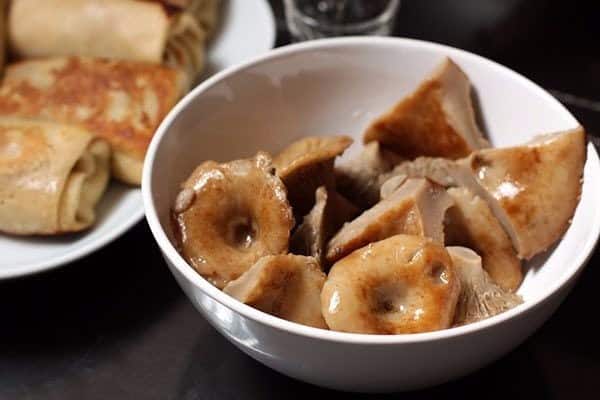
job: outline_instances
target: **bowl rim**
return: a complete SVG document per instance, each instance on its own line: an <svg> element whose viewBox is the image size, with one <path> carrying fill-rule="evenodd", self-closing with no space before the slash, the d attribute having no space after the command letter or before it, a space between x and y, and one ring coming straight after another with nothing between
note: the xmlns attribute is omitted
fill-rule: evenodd
<svg viewBox="0 0 600 400"><path fill-rule="evenodd" d="M152 176L156 153L163 139L180 113L185 110L194 99L219 82L241 71L262 63L294 54L329 48L370 46L404 46L416 48L425 48L442 52L449 56L456 54L509 75L546 99L558 112L568 114L576 125L578 123L571 113L554 97L535 83L516 72L498 63L470 52L445 45L416 39L385 37L343 37L316 40L284 46L220 72L200 84L184 97L171 111L159 126L148 149L144 165L142 185L142 193L147 220L155 240L172 267L203 293L222 305L248 319L291 334L324 341L369 345L420 343L444 339L449 339L468 334L484 331L517 317L522 317L538 308L575 280L591 256L600 235L600 212L596 212L591 234L586 237L583 248L561 277L543 290L519 306L493 317L467 325L431 332L411 334L379 335L341 332L321 329L295 323L263 312L240 302L224 293L199 275L183 258L172 244L161 225L156 210L153 197ZM600 171L600 161L594 146L588 144L586 164L591 163Z"/></svg>

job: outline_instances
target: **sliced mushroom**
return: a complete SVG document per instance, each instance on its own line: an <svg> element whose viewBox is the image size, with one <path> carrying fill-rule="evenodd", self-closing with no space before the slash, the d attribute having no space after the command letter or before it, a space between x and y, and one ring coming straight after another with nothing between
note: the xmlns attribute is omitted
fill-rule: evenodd
<svg viewBox="0 0 600 400"><path fill-rule="evenodd" d="M454 325L463 325L485 319L508 310L522 303L522 299L519 295L506 291L494 283L486 272L482 267L481 263L482 259L472 250L465 247L447 247L448 254L449 253L461 282L461 289L454 319Z"/></svg>
<svg viewBox="0 0 600 400"><path fill-rule="evenodd" d="M277 174L285 184L288 192L288 198L297 219L308 213L314 204L314 193L319 186L324 186L331 189L335 188L335 180L333 169L335 158L343 153L352 143L352 139L346 136L332 136L328 137L306 137L291 144L274 157L273 162Z"/></svg>
<svg viewBox="0 0 600 400"><path fill-rule="evenodd" d="M395 192L399 187L403 185L408 178L407 175L401 174L397 174L386 180L384 182L381 186L380 191L380 199L385 199Z"/></svg>
<svg viewBox="0 0 600 400"><path fill-rule="evenodd" d="M584 164L586 159L585 134L582 126L572 130L543 136L525 145L513 147L481 150L459 163L469 167L477 181L485 190L491 207L509 235L520 257L528 259L545 250L563 235L568 227L580 197Z"/></svg>
<svg viewBox="0 0 600 400"><path fill-rule="evenodd" d="M359 211L355 206L334 191L329 191L323 186L318 188L315 194L315 204L310 213L305 216L302 223L293 234L290 243L290 251L295 254L313 256L320 264L323 269L327 271L328 267L325 257L326 247L328 241L343 224L358 215Z"/></svg>
<svg viewBox="0 0 600 400"><path fill-rule="evenodd" d="M452 200L442 187L425 179L409 179L391 195L360 215L352 221L344 225L328 244L326 257L328 262L334 262L345 256L351 252L372 242L384 239L390 236L402 233L429 237L440 243L444 244L443 223L445 212L452 204Z"/></svg>
<svg viewBox="0 0 600 400"><path fill-rule="evenodd" d="M259 153L252 159L238 160L222 164L211 161L203 162L183 184L174 206L173 214L183 256L198 272L216 286L222 288L230 281L236 279L262 257L268 255L285 253L288 248L289 235L294 223L291 209L286 197L286 190L280 179L272 173L271 159L266 153Z"/></svg>
<svg viewBox="0 0 600 400"><path fill-rule="evenodd" d="M448 210L446 216L445 232L446 245L455 246L465 246L471 248L481 255L483 262L483 267L497 285L508 291L515 291L521 283L523 277L521 263L517 256L510 239L484 200L472 193L467 188L449 188L448 193L454 202L454 206Z"/></svg>
<svg viewBox="0 0 600 400"><path fill-rule="evenodd" d="M237 279L231 282L224 288L224 292L244 303L252 306L260 310L287 320L319 328L328 329L321 314L320 295L326 277L314 258L287 254L289 255L266 256L257 261L253 266Z"/></svg>
<svg viewBox="0 0 600 400"><path fill-rule="evenodd" d="M447 57L415 91L373 122L367 129L364 136L365 143L377 141L399 155L409 158L420 156L446 157L454 159L466 156L473 151L488 145L477 126L471 96L471 85L465 73Z"/></svg>
<svg viewBox="0 0 600 400"><path fill-rule="evenodd" d="M475 195L486 201L494 215L498 220L510 238L519 258L528 259L545 250L565 232L579 200L581 188L581 179L585 162L585 134L582 127L573 130L541 136L526 145L504 148L479 150L468 157L457 161L424 157L400 164L381 179L387 179L398 174L404 174L410 177L426 177L446 187L459 186L467 188Z"/></svg>
<svg viewBox="0 0 600 400"><path fill-rule="evenodd" d="M393 177L400 176L405 176L411 178L426 178L444 187L450 187L460 185L464 183L468 184L470 182L463 182L470 177L472 186L478 184L471 176L471 172L465 167L457 164L455 161L442 158L419 157L411 161L406 161L399 164L392 170L380 176L380 181L382 184Z"/></svg>
<svg viewBox="0 0 600 400"><path fill-rule="evenodd" d="M491 195L480 185L472 171L468 165L469 158L456 161L442 158L419 157L414 160L401 163L388 173L384 174L380 178L384 185L389 187L393 186L393 182L387 183L393 179L416 178L426 178L445 188L459 187L463 187L469 190L472 194L485 200L491 208L494 215L499 219L499 208Z"/></svg>
<svg viewBox="0 0 600 400"><path fill-rule="evenodd" d="M355 204L365 209L370 207L379 201L379 195L381 183L379 178L381 174L388 172L396 165L400 163L403 159L395 154L382 148L378 142L371 142L366 145L358 156L344 164L335 167L336 179L336 189Z"/></svg>
<svg viewBox="0 0 600 400"><path fill-rule="evenodd" d="M397 179L412 178L426 178L445 188L460 187L468 189L474 195L486 201L490 207L493 213L499 220L505 230L507 229L502 222L499 216L500 209L491 195L480 185L472 171L469 167L467 162L468 158L456 161L442 158L419 157L414 160L401 163L388 173L384 174L380 178L383 183L389 187L393 186L393 180Z"/></svg>
<svg viewBox="0 0 600 400"><path fill-rule="evenodd" d="M443 246L423 237L404 235L397 235L361 248L334 264L323 287L321 295L322 313L330 329L347 332L378 334L395 334L425 332L447 328L452 323L460 289L460 282L449 255Z"/></svg>

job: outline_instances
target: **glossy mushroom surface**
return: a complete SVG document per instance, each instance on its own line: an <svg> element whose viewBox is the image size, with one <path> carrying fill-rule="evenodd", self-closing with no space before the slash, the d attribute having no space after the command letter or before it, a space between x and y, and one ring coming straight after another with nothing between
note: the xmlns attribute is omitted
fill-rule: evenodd
<svg viewBox="0 0 600 400"><path fill-rule="evenodd" d="M504 226L521 258L528 259L545 250L563 235L568 227L580 198L582 176L586 157L585 134L582 126L572 130L544 135L525 145L503 148L481 150L461 162L470 168L477 181L489 194L489 201L495 213Z"/></svg>
<svg viewBox="0 0 600 400"><path fill-rule="evenodd" d="M447 57L415 91L392 107L389 111L374 121L367 129L364 135L365 143L377 141L403 157L412 158L420 156L443 157L454 159L469 155L473 150L488 146L477 125L471 97L471 87L468 76L451 60Z"/></svg>
<svg viewBox="0 0 600 400"><path fill-rule="evenodd" d="M323 137L306 137L290 144L273 158L273 164L277 173L287 188L289 201L292 206L295 217L299 220L308 213L314 204L314 193L318 187L323 186L331 189L335 188L334 163L336 157L340 155L352 144L353 140L347 136L327 136Z"/></svg>
<svg viewBox="0 0 600 400"><path fill-rule="evenodd" d="M354 252L337 262L330 271L321 293L322 313L330 329L347 332L378 334L395 334L425 332L447 328L452 323L460 289L460 282L448 253L443 246L423 237L406 235L396 235L381 241L370 244Z"/></svg>
<svg viewBox="0 0 600 400"><path fill-rule="evenodd" d="M315 258L288 254L284 255L266 256L257 261L252 267L236 280L231 282L224 288L224 292L239 300L260 310L287 320L315 327L327 329L326 325L321 314L320 299L321 290L326 278Z"/></svg>
<svg viewBox="0 0 600 400"><path fill-rule="evenodd" d="M328 244L326 257L329 262L334 262L345 256L351 252L372 242L384 239L397 234L409 234L429 237L440 243L444 243L443 224L445 212L452 205L452 201L443 188L425 179L408 179L392 194L384 199L352 221L344 225Z"/></svg>
<svg viewBox="0 0 600 400"><path fill-rule="evenodd" d="M222 288L230 281L236 279L262 257L268 255L285 253L288 248L289 235L294 221L283 183L273 172L270 157L264 153L260 153L251 159L237 160L222 164L211 161L203 162L183 184L181 191L177 196L173 210L176 233L179 239L180 250L188 262L203 276L216 286Z"/></svg>

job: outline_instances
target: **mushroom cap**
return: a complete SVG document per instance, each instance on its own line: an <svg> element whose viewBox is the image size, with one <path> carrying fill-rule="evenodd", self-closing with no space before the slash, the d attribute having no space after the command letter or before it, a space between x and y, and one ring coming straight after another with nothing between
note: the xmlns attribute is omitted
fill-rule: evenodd
<svg viewBox="0 0 600 400"><path fill-rule="evenodd" d="M325 136L323 137L305 137L289 145L273 158L273 164L277 170L277 174L285 181L291 175L296 174L302 169L324 161L330 160L340 155L352 144L353 140L347 136Z"/></svg>
<svg viewBox="0 0 600 400"><path fill-rule="evenodd" d="M424 332L448 328L453 321L455 308L460 290L460 283L449 255L443 246L425 237L405 235L396 235L357 250L334 264L329 273L321 294L322 313L330 329L347 332L379 334L395 334Z"/></svg>
<svg viewBox="0 0 600 400"><path fill-rule="evenodd" d="M344 225L328 244L326 257L329 262L334 262L345 256L351 252L372 242L384 239L397 234L410 234L430 237L440 243L444 243L443 224L445 211L452 205L452 201L443 188L425 179L408 179L392 194L364 212L354 220Z"/></svg>
<svg viewBox="0 0 600 400"><path fill-rule="evenodd" d="M492 209L509 234L520 258L528 259L545 250L565 232L573 215L581 193L583 169L586 157L585 134L582 126L571 130L542 136L525 145L506 148L480 150L461 162L469 167L477 181L489 194Z"/></svg>
<svg viewBox="0 0 600 400"><path fill-rule="evenodd" d="M229 283L222 291L244 303L252 306L260 310L287 320L319 328L328 329L321 313L320 294L326 278L315 258L288 254L262 257L248 270L237 279Z"/></svg>
<svg viewBox="0 0 600 400"><path fill-rule="evenodd" d="M414 92L396 104L387 112L371 123L364 135L364 142L378 141L386 147L404 157L413 158L420 156L445 157L454 159L466 156L474 150L488 145L477 126L471 96L471 86L467 76L451 59L445 58L431 74Z"/></svg>
<svg viewBox="0 0 600 400"><path fill-rule="evenodd" d="M380 189L380 199L382 200L387 198L395 192L399 187L403 185L408 178L405 174L397 174L384 181Z"/></svg>
<svg viewBox="0 0 600 400"><path fill-rule="evenodd" d="M334 191L328 191L323 185L317 189L315 196L315 205L305 217L292 236L290 243L290 251L295 254L305 255L314 257L320 264L323 270L328 270L328 265L325 258L326 247L329 240L344 223L356 216L360 212L357 208L343 197Z"/></svg>
<svg viewBox="0 0 600 400"><path fill-rule="evenodd" d="M319 185L334 189L335 185L335 179L333 169L335 158L340 155L352 144L353 140L346 136L328 136L326 137L306 137L291 144L274 157L273 162L277 174L285 184L288 192L288 198L297 220L308 213L314 204L314 194Z"/></svg>
<svg viewBox="0 0 600 400"><path fill-rule="evenodd" d="M372 206L380 200L379 196L381 183L380 178L381 175L392 170L394 166L400 163L404 159L392 152L382 148L378 142L371 142L366 144L358 156L341 165L337 165L335 169L336 189L352 202L366 209Z"/></svg>
<svg viewBox="0 0 600 400"><path fill-rule="evenodd" d="M505 290L514 291L519 287L523 278L521 263L509 237L484 200L474 194L464 187L449 188L447 192L454 201L454 206L448 209L446 216L445 233L446 245L465 246L474 250L482 256L484 270L488 273L493 281Z"/></svg>
<svg viewBox="0 0 600 400"><path fill-rule="evenodd" d="M380 182L384 183L395 176L405 176L409 178L426 178L442 186L447 187L456 186L462 183L459 174L470 174L469 170L463 166L459 165L454 161L443 158L419 157L410 161L405 161L399 164L392 170L380 176Z"/></svg>
<svg viewBox="0 0 600 400"><path fill-rule="evenodd" d="M222 164L211 161L203 162L182 185L182 190L177 197L173 211L177 229L180 237L180 248L184 257L198 272L216 286L222 288L230 281L237 278L263 256L287 252L290 231L294 223L290 206L287 200L285 187L279 178L273 174L270 157L264 153L260 153L251 159L237 160Z"/></svg>
<svg viewBox="0 0 600 400"><path fill-rule="evenodd" d="M403 162L381 178L386 179L399 174L404 174L410 177L426 177L445 187L464 187L487 203L492 213L510 238L519 258L528 259L545 250L561 236L565 231L578 203L581 190L581 179L585 162L585 135L583 128L579 127L572 130L540 136L528 144L508 148L486 149L478 150L468 157L456 161L437 158L420 157L410 162ZM514 261L512 271L516 271ZM484 253L484 259L489 258ZM484 261L486 269L488 263Z"/></svg>
<svg viewBox="0 0 600 400"><path fill-rule="evenodd" d="M451 258L461 283L461 289L454 320L454 325L463 325L485 319L503 312L512 308L523 302L519 295L504 290L493 282L482 266L482 259L471 249L464 247L458 247L451 246L446 248Z"/></svg>

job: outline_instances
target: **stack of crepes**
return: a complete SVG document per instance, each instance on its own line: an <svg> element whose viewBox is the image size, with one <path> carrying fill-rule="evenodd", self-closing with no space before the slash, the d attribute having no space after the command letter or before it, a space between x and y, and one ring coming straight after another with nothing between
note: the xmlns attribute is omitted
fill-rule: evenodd
<svg viewBox="0 0 600 400"><path fill-rule="evenodd" d="M90 226L95 221L94 208L107 186L110 175L125 183L139 186L145 152L158 125L182 95L188 91L203 69L206 42L214 31L219 0L13 0L7 2L0 0L0 46L7 46L0 59L3 74L0 89L0 231L16 234L49 234L77 231ZM93 181L94 195L86 195L89 180ZM72 180L80 182L73 189ZM38 207L24 207L24 202Z"/></svg>

